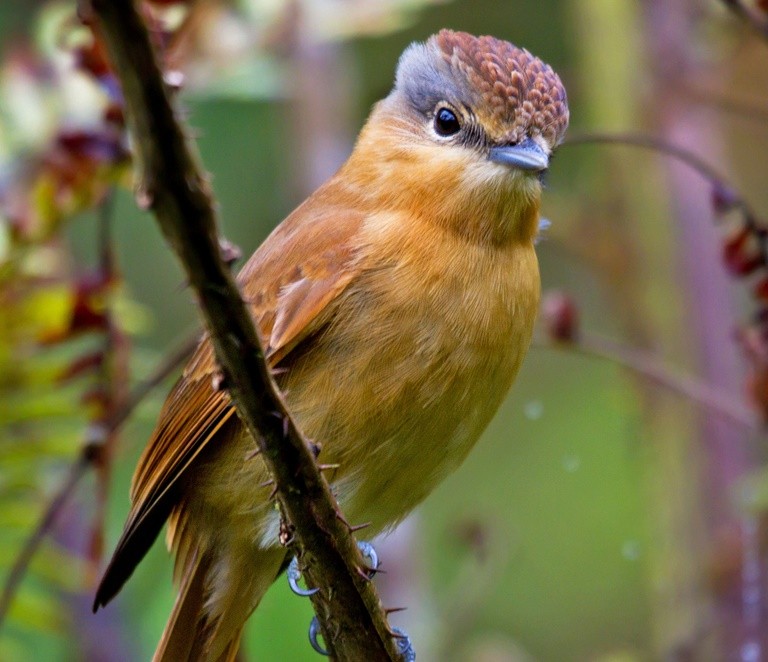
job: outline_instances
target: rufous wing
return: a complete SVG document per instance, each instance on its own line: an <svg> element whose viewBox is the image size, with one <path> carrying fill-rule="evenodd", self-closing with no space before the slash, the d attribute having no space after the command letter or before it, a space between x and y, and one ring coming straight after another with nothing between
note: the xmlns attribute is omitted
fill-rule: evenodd
<svg viewBox="0 0 768 662"><path fill-rule="evenodd" d="M237 278L245 301L249 304L266 348L270 365L290 364L290 354L297 347L312 341L312 337L333 318L338 295L352 282L361 269L352 246L362 220L362 215L341 210L313 208L311 197L277 228L247 262ZM227 392L214 389L213 380L217 368L211 344L205 335L180 379L166 400L157 425L140 459L132 481L130 510L124 530L95 596L94 610L108 602L118 592L150 547L173 509L182 497L185 475L204 449L219 439L226 440L225 426L239 424Z"/></svg>

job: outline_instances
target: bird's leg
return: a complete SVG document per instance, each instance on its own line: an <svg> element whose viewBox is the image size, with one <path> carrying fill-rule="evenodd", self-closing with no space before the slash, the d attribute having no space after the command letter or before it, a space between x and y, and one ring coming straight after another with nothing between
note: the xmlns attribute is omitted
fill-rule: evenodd
<svg viewBox="0 0 768 662"><path fill-rule="evenodd" d="M370 543L363 541L357 541L358 547L364 560L364 565L357 570L366 580L371 580L379 569L379 559L374 547ZM287 569L287 577L290 588L297 596L308 597L314 595L320 589L316 588L302 588L298 583L301 576L301 571L299 567L298 558L294 556ZM416 656L411 640L402 629L393 627L390 631L403 662L415 662ZM319 654L325 656L329 655L328 651L320 644L319 639L321 632L318 619L315 615L311 620L308 635L311 646ZM399 611L399 609L393 609L388 612Z"/></svg>
<svg viewBox="0 0 768 662"><path fill-rule="evenodd" d="M416 662L416 654L412 643L408 635L400 628L395 627L391 629L393 637L396 641L397 650L402 657L403 662Z"/></svg>
<svg viewBox="0 0 768 662"><path fill-rule="evenodd" d="M311 620L308 634L310 643L314 650L321 655L325 656L329 656L328 651L318 642L318 637L321 633L319 623L317 616L313 616L312 620Z"/></svg>
<svg viewBox="0 0 768 662"><path fill-rule="evenodd" d="M308 597L316 593L320 589L316 587L304 589L299 586L298 582L301 576L301 571L298 562L298 558L294 556L287 569L287 577L290 588L297 595L304 597Z"/></svg>
<svg viewBox="0 0 768 662"><path fill-rule="evenodd" d="M316 588L310 588L304 589L299 586L298 582L301 577L301 571L299 567L298 558L294 556L287 569L287 577L290 588L297 595L304 597L308 597L316 593L320 589ZM368 562L360 570L361 574L370 581L378 569L379 563L378 556L373 546L367 542L358 542L357 544L363 557Z"/></svg>
<svg viewBox="0 0 768 662"><path fill-rule="evenodd" d="M366 579L372 579L379 567L379 559L374 547L369 542L359 541L357 545L364 559L369 561L366 566L362 566L361 570Z"/></svg>
<svg viewBox="0 0 768 662"><path fill-rule="evenodd" d="M401 628L392 628L391 634L396 641L397 649L401 656L402 662L416 662L416 656L415 650L409 637ZM315 615L311 621L308 634L310 643L313 649L322 656L329 656L328 651L319 643L318 638L321 633L318 619Z"/></svg>
<svg viewBox="0 0 768 662"><path fill-rule="evenodd" d="M289 564L286 573L288 577L288 585L295 594L305 598L315 594L320 589L314 588L302 588L298 585L301 578L301 571L299 568L299 560L295 555ZM359 570L366 579L372 579L379 567L379 557L371 543L365 542L359 542L356 544L364 558L369 562Z"/></svg>

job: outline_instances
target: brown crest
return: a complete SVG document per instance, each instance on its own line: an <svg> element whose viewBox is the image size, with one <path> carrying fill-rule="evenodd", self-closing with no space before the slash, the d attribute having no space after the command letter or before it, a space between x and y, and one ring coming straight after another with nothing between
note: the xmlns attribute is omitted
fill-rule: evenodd
<svg viewBox="0 0 768 662"><path fill-rule="evenodd" d="M513 144L527 135L542 135L552 147L560 143L568 124L568 110L566 92L559 77L550 66L524 49L519 48L506 41L489 36L476 37L467 33L442 30L433 39L445 59L454 70L462 73L467 80L469 89L475 90L479 97L478 109L484 109L483 118L484 124L500 128L507 127L504 139ZM510 133L508 129L510 125L514 127Z"/></svg>

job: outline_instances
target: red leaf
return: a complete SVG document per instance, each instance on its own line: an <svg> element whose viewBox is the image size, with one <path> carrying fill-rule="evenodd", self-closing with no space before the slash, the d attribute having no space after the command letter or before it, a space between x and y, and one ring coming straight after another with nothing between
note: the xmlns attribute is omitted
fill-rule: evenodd
<svg viewBox="0 0 768 662"><path fill-rule="evenodd" d="M74 49L75 63L77 67L89 73L98 79L102 79L112 73L106 50L99 38L94 35L91 43Z"/></svg>
<svg viewBox="0 0 768 662"><path fill-rule="evenodd" d="M765 264L764 256L761 251L760 243L753 229L745 226L737 232L724 240L722 255L723 261L728 271L736 277L742 277L752 273Z"/></svg>
<svg viewBox="0 0 768 662"><path fill-rule="evenodd" d="M58 377L58 381L64 382L101 367L104 361L104 354L101 350L83 355L72 361Z"/></svg>
<svg viewBox="0 0 768 662"><path fill-rule="evenodd" d="M764 421L768 421L768 366L762 364L747 378L747 390L751 400L756 407Z"/></svg>
<svg viewBox="0 0 768 662"><path fill-rule="evenodd" d="M70 131L62 131L57 135L55 145L66 154L69 158L90 161L97 163L107 163L120 162L128 157L128 153L123 143L121 136L116 132L106 130L100 131L72 130Z"/></svg>
<svg viewBox="0 0 768 662"><path fill-rule="evenodd" d="M578 307L569 295L560 291L555 291L547 294L544 298L542 305L542 316L546 331L550 339L559 342L571 342L576 339L579 329L579 314Z"/></svg>
<svg viewBox="0 0 768 662"><path fill-rule="evenodd" d="M753 289L753 293L755 297L759 300L764 303L768 303L768 275L763 275L756 283Z"/></svg>

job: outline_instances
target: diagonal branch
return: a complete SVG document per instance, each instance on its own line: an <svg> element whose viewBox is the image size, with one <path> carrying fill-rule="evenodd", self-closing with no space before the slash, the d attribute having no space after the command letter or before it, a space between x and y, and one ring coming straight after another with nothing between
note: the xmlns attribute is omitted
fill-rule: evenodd
<svg viewBox="0 0 768 662"><path fill-rule="evenodd" d="M758 34L764 38L768 38L768 19L763 17L759 17L754 9L750 9L742 0L722 0L723 4L734 14L741 19Z"/></svg>
<svg viewBox="0 0 768 662"><path fill-rule="evenodd" d="M199 302L215 352L237 411L261 451L276 483L276 496L283 512L292 525L308 578L320 591L312 597L322 625L325 642L333 657L345 660L395 660L398 654L372 583L358 571L363 563L354 540L343 519L305 439L292 420L264 360L263 349L249 313L226 266L220 256L213 197L198 158L172 106L146 28L131 0L91 0L90 7L82 6L86 20L94 18L106 44L113 67L121 83L128 123L134 140L138 203L153 211L164 234L180 260Z"/></svg>
<svg viewBox="0 0 768 662"><path fill-rule="evenodd" d="M2 626L28 568L40 545L74 492L81 479L87 472L91 465L91 461L85 452L81 452L69 469L66 478L50 502L38 524L26 540L19 554L16 558L4 583L0 597L0 628Z"/></svg>
<svg viewBox="0 0 768 662"><path fill-rule="evenodd" d="M715 188L727 191L734 207L738 207L748 216L754 215L751 207L746 199L732 186L728 182L725 176L704 159L688 149L674 144L662 138L643 133L610 133L592 132L572 135L563 143L562 147L604 144L622 146L629 146L656 152L665 155L685 164L697 172Z"/></svg>
<svg viewBox="0 0 768 662"><path fill-rule="evenodd" d="M608 361L620 366L685 397L698 405L723 417L747 429L756 430L760 429L760 423L753 409L745 402L720 389L689 375L672 369L651 352L644 350L625 346L595 335L583 335L571 341L561 342L539 339L534 339L534 346L543 349L551 349L571 352L593 358Z"/></svg>

